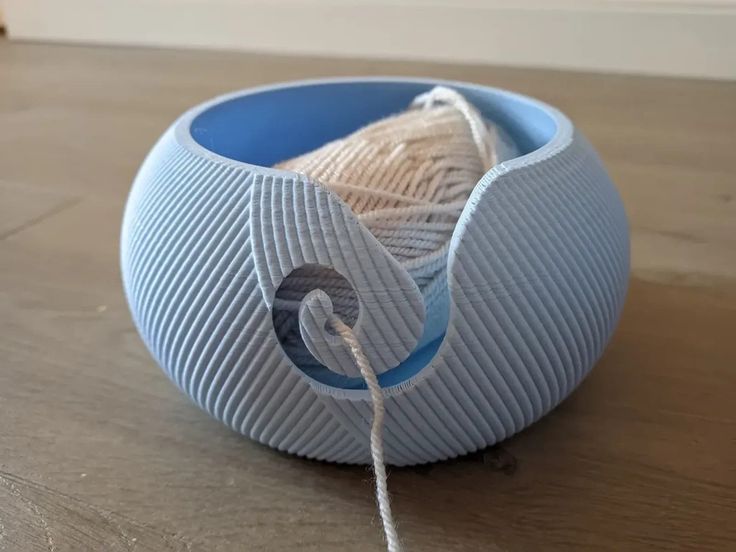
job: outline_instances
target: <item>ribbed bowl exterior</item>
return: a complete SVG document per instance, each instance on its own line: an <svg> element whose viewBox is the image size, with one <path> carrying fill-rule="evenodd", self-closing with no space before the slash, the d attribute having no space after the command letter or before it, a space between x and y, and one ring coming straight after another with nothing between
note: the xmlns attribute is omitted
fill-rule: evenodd
<svg viewBox="0 0 736 552"><path fill-rule="evenodd" d="M408 465L449 458L489 446L523 429L547 413L571 393L598 360L615 327L624 302L629 274L628 225L620 197L590 144L564 119L555 141L542 150L494 168L477 185L454 234L448 266L450 317L445 339L428 365L398 386L386 388L385 449L389 464ZM267 179L272 186L294 186L294 176L206 154L189 139L177 123L161 137L142 166L132 188L124 216L121 249L123 282L134 321L147 347L168 376L204 410L242 434L275 448L307 457L347 463L369 463L370 400L367 391L331 389L312 380L289 360L276 338L253 258L260 238L252 233L251 200L255 184Z"/></svg>

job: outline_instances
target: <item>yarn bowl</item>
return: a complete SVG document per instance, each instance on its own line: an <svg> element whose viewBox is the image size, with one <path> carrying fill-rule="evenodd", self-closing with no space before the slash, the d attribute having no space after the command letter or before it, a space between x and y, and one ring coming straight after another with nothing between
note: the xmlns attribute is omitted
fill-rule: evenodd
<svg viewBox="0 0 736 552"><path fill-rule="evenodd" d="M360 78L299 82L241 91L211 100L184 113L158 140L136 175L125 210L121 242L122 279L133 319L145 344L171 380L200 407L235 430L271 447L306 457L345 463L370 463L371 397L345 346L324 324L333 311L329 292L306 288L297 317L305 348L318 362L307 369L286 353L273 323L279 286L308 266L346 280L354 291L359 314L352 327L385 393L384 448L388 464L411 465L451 458L494 444L532 424L568 396L598 361L616 325L625 298L629 271L628 225L622 202L594 149L563 113L539 101L503 90L466 83L414 79ZM512 140L521 155L496 165L478 181L453 232L447 260L447 286L437 304L427 309L415 283L337 195L304 175L268 167L344 136L369 123L407 108L413 98L439 84L456 89Z"/></svg>

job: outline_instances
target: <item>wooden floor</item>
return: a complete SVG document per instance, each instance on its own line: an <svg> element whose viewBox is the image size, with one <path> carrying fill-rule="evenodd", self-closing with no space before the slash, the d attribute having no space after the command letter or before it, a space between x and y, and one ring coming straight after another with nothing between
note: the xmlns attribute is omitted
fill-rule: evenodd
<svg viewBox="0 0 736 552"><path fill-rule="evenodd" d="M214 53L10 44L0 41L0 551L110 551L197 550L376 551L383 550L368 471L291 458L244 439L205 415L180 394L153 362L134 330L120 286L118 243L122 206L135 171L156 138L183 109L221 92L273 81L327 75L380 74L424 75L475 81L533 94L564 109L599 148L624 198L631 222L633 275L627 305L618 330L603 359L577 391L554 412L529 429L485 453L429 467L392 470L389 482L407 551L735 550L736 530L736 84L415 63L305 59Z"/></svg>

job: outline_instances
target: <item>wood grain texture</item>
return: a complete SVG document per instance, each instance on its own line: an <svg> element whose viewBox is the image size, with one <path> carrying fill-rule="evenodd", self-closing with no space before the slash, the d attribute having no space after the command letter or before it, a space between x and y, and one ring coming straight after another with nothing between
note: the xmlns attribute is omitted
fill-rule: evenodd
<svg viewBox="0 0 736 552"><path fill-rule="evenodd" d="M477 81L537 96L563 109L600 149L628 209L632 228L633 280L621 324L604 357L578 390L549 416L501 446L460 460L422 468L393 470L390 479L400 530L409 551L645 550L732 550L736 539L736 217L736 84L467 66L255 56L239 54L0 44L0 551L282 550L286 551L383 550L368 470L306 461L283 455L239 437L194 407L155 366L133 328L121 290L118 265L118 240L122 207L133 175L153 141L182 110L217 93L271 81L330 75L377 74L421 75Z"/></svg>

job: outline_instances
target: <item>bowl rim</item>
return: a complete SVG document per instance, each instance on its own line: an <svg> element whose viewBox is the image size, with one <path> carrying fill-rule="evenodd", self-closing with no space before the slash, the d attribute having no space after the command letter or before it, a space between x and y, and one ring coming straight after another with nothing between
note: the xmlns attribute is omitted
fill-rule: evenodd
<svg viewBox="0 0 736 552"><path fill-rule="evenodd" d="M196 118L209 109L223 103L252 95L265 94L282 90L319 85L377 83L394 83L421 84L429 86L446 86L452 88L468 88L510 99L539 109L551 118L556 125L556 129L548 141L538 148L525 154L504 161L492 167L480 178L476 188L492 175L498 175L551 157L569 144L572 139L574 127L570 119L558 109L538 99L505 89L464 81L417 77L377 76L355 76L353 77L334 77L285 81L242 89L220 95L205 101L184 112L172 125L175 136L179 144L194 154L217 163L269 176L284 177L293 177L298 176L297 172L242 161L216 153L195 140L191 132L191 127Z"/></svg>

